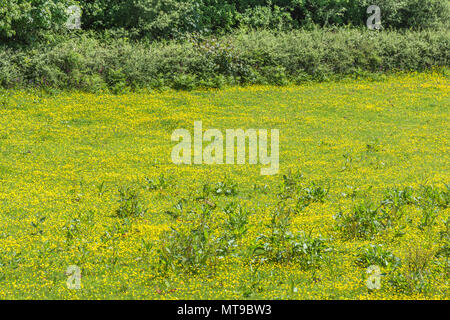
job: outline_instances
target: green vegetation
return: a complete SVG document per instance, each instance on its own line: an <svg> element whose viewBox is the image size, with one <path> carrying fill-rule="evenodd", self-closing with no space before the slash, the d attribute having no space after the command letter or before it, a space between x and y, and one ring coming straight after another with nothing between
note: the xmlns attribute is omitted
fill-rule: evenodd
<svg viewBox="0 0 450 320"><path fill-rule="evenodd" d="M383 73L397 71L421 71L440 66L448 66L450 52L449 31L415 31L399 32L395 31L375 32L351 29L327 30L317 29L313 31L296 31L281 33L262 31L230 35L217 38L212 37L192 36L189 41L175 42L134 43L124 40L101 40L86 35L64 38L54 43L24 49L0 48L0 84L5 87L46 87L84 90L92 92L110 91L114 93L121 93L133 88L159 88L171 87L177 89L191 90L197 87L208 87L219 88L225 85L264 84L285 85L289 83L301 83L312 80L321 81L346 77L359 78L363 77L379 78Z"/></svg>
<svg viewBox="0 0 450 320"><path fill-rule="evenodd" d="M449 67L449 32L446 24L450 17L450 6L448 0L379 0L374 2L366 0L271 0L264 1L244 0L135 0L127 1L105 0L94 1L50 0L3 0L0 6L0 86L6 88L41 87L57 89L73 89L97 92L123 93L138 88L190 90L197 88L220 88L226 85L268 84L283 85L313 80L320 81L345 77L376 77L380 74L395 71L422 71L437 67ZM365 9L372 4L379 5L382 13L382 31L369 31L365 25L368 15ZM72 5L81 6L80 30L67 29L66 24L74 15L66 10Z"/></svg>
<svg viewBox="0 0 450 320"><path fill-rule="evenodd" d="M374 1L364 0L131 0L127 1L107 0L90 1L86 0L3 0L0 6L0 37L8 40L24 42L32 42L41 37L47 38L55 33L60 33L64 31L62 27L68 16L66 9L71 4L78 4L82 10L81 22L83 30L110 33L118 33L136 39L146 39L150 40L182 38L188 34L195 32L206 34L224 34L236 29L251 29L290 30L316 25L321 27L350 25L357 27L364 26L368 16L366 10L369 5L379 5L382 13L382 24L385 29L417 29L445 27L450 17L450 8L448 0L378 0Z"/></svg>
<svg viewBox="0 0 450 320"><path fill-rule="evenodd" d="M450 205L449 162L449 34L450 2L446 0L77 0L0 0L0 299L449 299ZM272 176L260 175L263 164L216 165L172 163L172 131L182 128L190 130L195 121L202 121L203 129L256 128L280 130L280 171ZM380 6L382 28L370 31L366 26L368 5ZM82 8L81 29L67 27L75 16L66 10L74 4ZM368 286L376 275L380 288Z"/></svg>
<svg viewBox="0 0 450 320"><path fill-rule="evenodd" d="M191 91L133 92L118 95L36 90L10 90L2 94L0 113L0 298L101 299L449 299L449 153L449 79L439 72L386 76L382 79L346 80L283 86L254 86ZM202 119L204 128L278 128L280 132L280 174L271 176L260 176L260 165L174 165L170 158L174 144L170 138L175 127L192 130L193 122ZM66 270L73 265L81 270L81 290L68 290ZM367 268L375 265L380 268L382 288L371 290L367 286Z"/></svg>

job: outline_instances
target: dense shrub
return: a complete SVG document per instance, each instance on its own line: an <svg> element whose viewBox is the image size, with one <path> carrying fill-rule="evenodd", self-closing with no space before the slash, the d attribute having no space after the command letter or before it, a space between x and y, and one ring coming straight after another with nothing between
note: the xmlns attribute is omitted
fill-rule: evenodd
<svg viewBox="0 0 450 320"><path fill-rule="evenodd" d="M204 34L223 34L239 28L249 29L290 30L317 25L322 27L347 25L356 26L364 26L368 16L366 10L369 5L378 5L381 10L382 27L386 29L399 29L412 28L417 29L445 27L450 17L450 3L446 0L130 0L126 1L110 0L57 0L2 0L0 4L0 37L4 40L27 42L37 39L46 31L59 33L64 31L64 24L67 19L66 9L72 4L77 3L82 9L82 29L100 32L125 34L133 39L179 39L192 32L198 32Z"/></svg>
<svg viewBox="0 0 450 320"><path fill-rule="evenodd" d="M75 1L71 0L2 0L0 4L0 40L9 38L15 41L28 41L35 40L40 33L44 31L59 31L63 29L68 17L66 10Z"/></svg>
<svg viewBox="0 0 450 320"><path fill-rule="evenodd" d="M130 31L132 35L143 37L148 37L156 39L161 38L171 38L186 32L198 31L200 27L200 17L199 4L194 0L131 0L127 1L105 0L98 1L80 1L80 4L84 11L83 16L83 28L88 29L101 30L122 28Z"/></svg>
<svg viewBox="0 0 450 320"><path fill-rule="evenodd" d="M83 20L85 28L99 30L111 28L124 28L152 38L171 38L186 31L217 32L229 31L234 28L239 27L279 29L285 29L311 25L327 26L334 25L344 25L363 26L368 16L366 12L367 7L371 5L377 5L381 8L382 24L385 28L423 28L443 26L449 18L449 3L445 0L292 0L149 0L137 0L123 1L109 0L91 1L81 0L80 4L85 12Z"/></svg>
<svg viewBox="0 0 450 320"><path fill-rule="evenodd" d="M425 70L435 66L448 66L449 56L449 32L445 30L437 31L398 32L394 31L373 32L354 29L327 30L316 29L311 31L272 32L258 31L223 36L218 38L197 36L184 41L136 43L125 40L100 39L86 34L75 37L65 37L51 45L41 45L18 50L0 46L0 84L6 87L16 86L49 86L63 88L75 88L96 91L109 87L113 92L119 92L126 87L156 87L169 86L180 89L191 89L198 86L209 87L219 87L224 84L266 83L281 85L291 82L300 82L311 79L322 80L338 75L352 75L366 72L375 73L397 70Z"/></svg>

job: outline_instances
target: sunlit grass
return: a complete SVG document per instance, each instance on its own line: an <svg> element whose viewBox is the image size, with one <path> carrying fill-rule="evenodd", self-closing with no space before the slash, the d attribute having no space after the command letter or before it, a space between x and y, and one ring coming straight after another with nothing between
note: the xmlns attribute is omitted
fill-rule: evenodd
<svg viewBox="0 0 450 320"><path fill-rule="evenodd" d="M446 184L450 183L449 106L449 80L438 74L411 74L387 77L384 81L352 81L317 83L286 87L258 86L187 92L131 93L116 96L68 92L54 95L27 91L9 91L0 105L0 298L83 298L156 299L285 298L292 299L449 298L448 260L442 254L448 239L448 206L424 194L423 186L433 186L445 197ZM260 176L260 165L173 165L170 158L172 147L171 132L179 127L191 130L196 120L202 120L204 129L255 128L280 130L280 174L273 176ZM260 235L271 233L270 222L276 210L291 210L286 228L291 233L303 232L314 239L324 238L327 248L310 269L289 255L276 262L274 251L261 256L253 254ZM212 240L233 234L230 252L218 255L214 244L204 260L200 256L195 269L175 264L163 271L160 256L168 241L163 233L172 227L190 239L203 207ZM402 203L398 217L390 205L384 206L394 223L369 237L348 237L335 219L339 213L352 214L355 205L371 202L375 208L384 199L388 188L402 189L407 186L413 188L417 203ZM404 263L398 268L384 267L380 290L368 292L366 268L357 263L361 248L370 244L381 244ZM67 290L65 273L68 265L78 265L82 271L81 290ZM297 184L292 197L282 201L283 175ZM419 280L407 278L412 274L410 261L427 261ZM218 183L236 184L237 193L227 196L213 191ZM246 213L226 213L223 209L232 202L245 209ZM396 274L407 276L403 288ZM423 227L425 213L434 219ZM308 190L317 185L327 192ZM173 239L177 246L184 238L180 236ZM301 207L297 206L298 197L303 197ZM205 195L205 183L212 190ZM180 210L179 201L186 203Z"/></svg>

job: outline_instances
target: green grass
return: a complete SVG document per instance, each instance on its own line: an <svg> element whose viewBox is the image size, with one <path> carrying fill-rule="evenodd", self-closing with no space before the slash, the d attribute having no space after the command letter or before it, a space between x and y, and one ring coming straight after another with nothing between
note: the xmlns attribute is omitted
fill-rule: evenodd
<svg viewBox="0 0 450 320"><path fill-rule="evenodd" d="M51 95L40 92L10 90L0 111L0 298L175 299L240 299L253 298L312 299L449 298L448 286L449 148L449 79L437 74L410 74L385 77L384 81L352 80L281 87L255 86L189 92L132 93L116 95L69 92ZM185 128L192 132L194 121L203 120L203 129L255 128L280 130L280 173L273 176L260 176L260 165L174 165L169 158L174 144L170 138L174 129ZM383 274L380 290L368 291L366 267L360 261L380 263ZM70 264L81 267L81 290L68 290L65 272ZM409 186L412 194L395 201L386 194L399 194ZM216 191L220 188L232 190L228 196ZM370 245L381 245L382 249L371 249Z"/></svg>

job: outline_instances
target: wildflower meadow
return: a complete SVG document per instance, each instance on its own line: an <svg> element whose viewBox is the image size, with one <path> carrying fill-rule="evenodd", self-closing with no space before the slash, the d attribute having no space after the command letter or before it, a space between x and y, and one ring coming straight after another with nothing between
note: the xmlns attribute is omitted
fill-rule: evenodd
<svg viewBox="0 0 450 320"><path fill-rule="evenodd" d="M132 91L119 94L13 89L1 91L0 104L0 299L448 299L449 295L449 121L449 79L443 70L427 72L407 72L370 78L291 84L285 86L255 85L185 91ZM269 166L259 161L250 163L249 147L242 163L238 163L238 149L233 163L227 161L226 130L231 128L252 129L266 128L270 137L279 132L278 171L263 175L260 170ZM194 158L208 153L205 132L211 129L223 138L223 161L195 162ZM171 154L178 143L171 138L175 130L183 130L193 140L187 162L174 163ZM194 151L195 121L202 121L203 145L199 152ZM275 148L268 137L265 151L269 157Z"/></svg>

